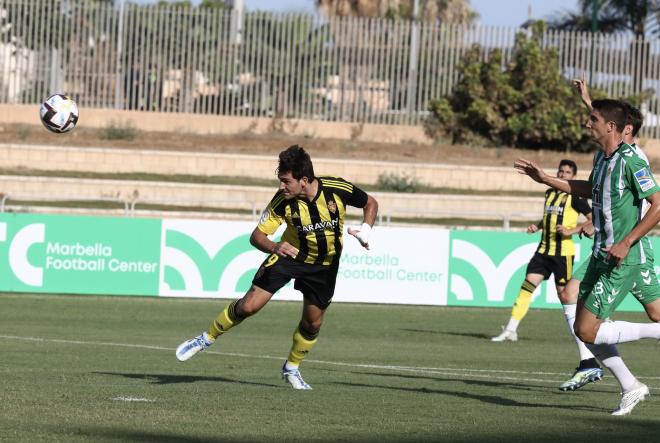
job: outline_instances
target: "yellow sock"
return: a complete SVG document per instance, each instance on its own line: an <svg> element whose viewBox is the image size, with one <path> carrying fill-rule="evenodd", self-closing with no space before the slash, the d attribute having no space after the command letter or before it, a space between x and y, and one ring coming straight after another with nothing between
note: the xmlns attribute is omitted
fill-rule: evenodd
<svg viewBox="0 0 660 443"><path fill-rule="evenodd" d="M524 318L528 311L532 300L532 294L537 287L527 280L525 280L522 285L518 296L513 306L511 315L514 320L520 321Z"/></svg>
<svg viewBox="0 0 660 443"><path fill-rule="evenodd" d="M240 323L243 319L238 316L235 311L235 307L239 300L235 300L225 307L225 308L212 323L207 332L214 340L220 335L226 332L234 326Z"/></svg>
<svg viewBox="0 0 660 443"><path fill-rule="evenodd" d="M311 335L305 331L301 332L300 325L293 334L293 342L287 361L289 366L297 367L314 346L318 340L318 333Z"/></svg>

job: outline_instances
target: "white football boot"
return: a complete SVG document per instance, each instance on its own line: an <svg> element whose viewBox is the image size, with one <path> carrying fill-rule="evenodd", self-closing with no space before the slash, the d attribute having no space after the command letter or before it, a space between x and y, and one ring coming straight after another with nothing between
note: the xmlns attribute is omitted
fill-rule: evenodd
<svg viewBox="0 0 660 443"><path fill-rule="evenodd" d="M286 369L286 361L282 368L282 378L291 385L294 389L299 390L312 390L312 387L304 381L298 369Z"/></svg>
<svg viewBox="0 0 660 443"><path fill-rule="evenodd" d="M199 352L201 352L208 348L215 340L209 336L207 332L204 332L198 336L191 339L187 340L180 345L176 350L176 358L180 361L185 361L189 359Z"/></svg>
<svg viewBox="0 0 660 443"><path fill-rule="evenodd" d="M508 330L503 328L502 333L497 336L491 338L491 341L495 342L499 342L510 341L514 342L518 340L517 332Z"/></svg>
<svg viewBox="0 0 660 443"><path fill-rule="evenodd" d="M611 415L617 416L621 416L630 414L636 405L645 399L646 395L650 395L649 388L644 384L638 381L637 382L632 389L622 394L622 397L619 405L617 409L613 411Z"/></svg>
<svg viewBox="0 0 660 443"><path fill-rule="evenodd" d="M571 378L559 386L559 389L563 391L574 391L584 386L589 383L601 380L604 374L602 368L577 368Z"/></svg>

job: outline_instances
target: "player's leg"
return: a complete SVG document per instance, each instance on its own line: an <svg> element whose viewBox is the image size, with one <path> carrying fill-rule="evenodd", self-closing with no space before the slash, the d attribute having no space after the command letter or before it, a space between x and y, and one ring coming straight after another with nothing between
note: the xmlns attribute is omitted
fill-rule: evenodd
<svg viewBox="0 0 660 443"><path fill-rule="evenodd" d="M317 306L313 305L306 299L303 305L303 311L301 320L293 335L293 343L286 362L286 367L293 369L298 368L301 362L317 342L325 311Z"/></svg>
<svg viewBox="0 0 660 443"><path fill-rule="evenodd" d="M290 273L291 261L281 260L276 254L271 254L262 264L255 274L251 287L241 299L230 302L218 315L206 331L199 335L182 343L176 350L176 356L178 360L185 361L212 345L219 336L225 333L248 317L253 315L268 303L274 293L291 280Z"/></svg>
<svg viewBox="0 0 660 443"><path fill-rule="evenodd" d="M317 342L325 311L329 306L333 297L338 269L338 264L329 266L313 265L307 265L303 275L297 276L294 288L303 292L304 302L301 320L293 335L293 342L288 356L282 368L282 377L295 389L301 389L305 390L312 389L303 379L300 373L299 367L301 363Z"/></svg>
<svg viewBox="0 0 660 443"><path fill-rule="evenodd" d="M660 288L655 271L654 262L652 258L648 258L646 262L640 266L639 273L636 275L635 282L631 291L633 295L643 306L650 320L654 322L660 322Z"/></svg>
<svg viewBox="0 0 660 443"><path fill-rule="evenodd" d="M596 322L592 319L597 316L593 312L598 312L599 319L609 318L611 312L615 310L628 292L636 292L641 268L639 265L622 265L611 270L606 277L599 280L594 287L593 293L600 291L597 303L601 305L601 309L593 309L590 313L588 309L584 316L578 316L576 323L576 333L584 342L596 344L614 344L633 341L648 338L660 340L660 323L638 323L619 321ZM645 291L648 296L645 300L647 309L653 316L658 307L659 287L655 284L647 287ZM584 306L589 309L588 304Z"/></svg>
<svg viewBox="0 0 660 443"><path fill-rule="evenodd" d="M258 312L271 298L273 294L252 284L252 286L242 299L235 300L230 303L220 312L215 320L211 324L207 330L198 336L184 342L176 349L176 356L179 361L186 361L199 352L203 351L214 343L219 336L225 333L235 326L239 324L246 318Z"/></svg>
<svg viewBox="0 0 660 443"><path fill-rule="evenodd" d="M592 259L590 263L579 290L575 328L576 333L586 344L589 349L603 365L610 370L621 386L622 397L618 407L612 415L624 415L630 413L635 406L648 395L648 387L637 380L624 363L613 344L590 344L586 341L597 336L601 326L610 322L602 320L608 318L625 296L630 287L626 288L624 294L613 294L610 277L617 272L609 266ZM614 275L613 280L625 287L627 283Z"/></svg>
<svg viewBox="0 0 660 443"><path fill-rule="evenodd" d="M569 331L577 346L580 359L580 362L587 362L591 360L595 363L594 356L580 339L576 335L574 329L575 320L577 309L577 296L581 280L573 276L558 294L562 306Z"/></svg>
<svg viewBox="0 0 660 443"><path fill-rule="evenodd" d="M254 285L252 285L250 289L241 299L235 300L228 304L211 324L207 332L210 337L214 340L233 327L239 324L245 319L255 314L265 306L269 302L272 297L272 293Z"/></svg>
<svg viewBox="0 0 660 443"><path fill-rule="evenodd" d="M306 298L303 305L303 311L301 320L292 337L293 342L288 356L282 369L283 378L291 384L294 389L313 389L303 380L298 367L317 342L319 333L323 320L325 310L313 305Z"/></svg>
<svg viewBox="0 0 660 443"><path fill-rule="evenodd" d="M618 406L612 413L612 415L628 415L638 403L644 400L649 393L648 387L642 383L633 375L619 355L615 345L599 344L600 345L589 344L587 345L596 357L613 375L620 385L621 391L621 399Z"/></svg>
<svg viewBox="0 0 660 443"><path fill-rule="evenodd" d="M503 329L502 333L490 339L495 342L510 341L517 341L517 330L520 323L527 313L531 304L533 293L538 285L548 276L538 273L528 273L525 278L522 284L518 295L512 308L510 319L507 324Z"/></svg>
<svg viewBox="0 0 660 443"><path fill-rule="evenodd" d="M567 275L569 278L568 282L564 287L557 286L558 296L562 306L569 331L577 347L580 360L578 365L575 369L572 377L568 380L560 385L559 389L563 391L574 391L584 386L589 383L602 379L603 371L592 352L587 347L575 334L574 327L579 287L581 281L584 277L588 263L588 259L585 263L578 268L572 276Z"/></svg>

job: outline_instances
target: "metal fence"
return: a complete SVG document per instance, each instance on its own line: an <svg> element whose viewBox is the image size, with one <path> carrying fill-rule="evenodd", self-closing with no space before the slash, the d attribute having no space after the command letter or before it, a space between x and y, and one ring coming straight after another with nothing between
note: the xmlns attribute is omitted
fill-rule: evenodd
<svg viewBox="0 0 660 443"><path fill-rule="evenodd" d="M419 125L427 113L429 100L448 94L457 80L457 63L474 42L483 46L485 58L494 48L502 49L505 64L512 53L516 32L526 32L515 28L443 25L370 18L328 18L302 14L239 13L235 11L119 3L118 7L101 2L74 0L0 0L0 103L37 103L50 93L63 92L73 96L83 107L209 114L391 124ZM558 48L560 70L569 78L588 71L592 84L605 90L610 96L625 96L644 88L660 89L659 40L636 41L632 36L546 31L542 44ZM655 93L643 106L646 136L660 137L658 101Z"/></svg>

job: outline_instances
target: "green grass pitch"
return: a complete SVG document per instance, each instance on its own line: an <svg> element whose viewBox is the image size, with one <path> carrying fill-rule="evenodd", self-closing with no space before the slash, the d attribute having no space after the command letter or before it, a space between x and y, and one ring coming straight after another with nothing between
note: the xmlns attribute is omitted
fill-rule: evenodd
<svg viewBox="0 0 660 443"><path fill-rule="evenodd" d="M205 329L227 300L207 300L2 294L0 298L0 441L97 442L111 441L206 442L382 442L592 441L598 438L655 441L660 430L660 345L653 340L621 345L619 349L633 371L651 388L652 395L628 417L613 417L608 414L619 402L618 386L609 373L601 382L567 394L556 389L577 364L576 347L569 338L561 310L531 310L519 331L521 338L518 343L491 343L489 339L508 318L509 310L349 304L335 304L330 307L318 344L301 368L313 391L294 391L280 380L280 369L290 346L291 335L299 319L301 303L271 302L264 310L218 340L211 349L182 364L175 359L174 350L179 343ZM646 321L642 314L621 314L618 319Z"/></svg>

